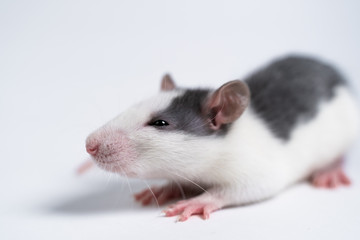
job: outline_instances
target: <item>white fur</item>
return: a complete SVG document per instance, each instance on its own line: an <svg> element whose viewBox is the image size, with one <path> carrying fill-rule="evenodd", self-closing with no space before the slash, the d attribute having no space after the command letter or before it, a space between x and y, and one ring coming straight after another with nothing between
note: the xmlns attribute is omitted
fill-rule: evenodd
<svg viewBox="0 0 360 240"><path fill-rule="evenodd" d="M307 177L316 170L323 168L335 161L339 157L343 156L347 149L354 140L359 130L359 116L358 109L352 97L347 89L340 87L336 91L335 97L330 101L322 104L316 117L307 123L301 123L297 126L292 134L290 142L284 142L274 137L273 135L263 122L250 109L237 121L231 134L226 140L227 150L233 154L226 162L228 162L228 168L223 174L226 181L236 181L240 188L246 188L241 190L241 196L237 199L238 203L245 203L263 199L271 196L292 184ZM224 170L224 161L214 169L222 167ZM231 178L227 178L230 174Z"/></svg>
<svg viewBox="0 0 360 240"><path fill-rule="evenodd" d="M342 87L337 89L335 97L330 101L322 104L318 113L315 118L308 122L299 124L291 136L291 140L287 142L277 139L263 121L251 109L247 109L243 114L233 125L229 133L225 137L205 136L201 137L174 131L161 131L145 124L151 119L152 114L169 106L172 99L183 92L179 91L161 92L158 96L139 104L120 115L105 126L108 129L120 129L126 134L137 154L136 159L130 166L125 166L134 177L147 178L167 178L186 183L192 182L204 186L213 186L218 190L225 189L222 194L226 200L221 205L249 203L270 197L292 184L307 177L315 170L326 166L344 153L354 139L358 130L358 110L347 89Z"/></svg>

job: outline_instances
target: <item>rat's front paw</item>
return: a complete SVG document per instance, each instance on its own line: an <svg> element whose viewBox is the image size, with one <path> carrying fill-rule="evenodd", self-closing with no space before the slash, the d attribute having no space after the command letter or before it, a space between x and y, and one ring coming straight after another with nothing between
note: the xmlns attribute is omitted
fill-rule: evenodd
<svg viewBox="0 0 360 240"><path fill-rule="evenodd" d="M195 215L202 215L204 219L208 219L211 213L221 208L222 206L221 202L219 200L212 198L205 198L201 196L195 198L187 200L180 201L173 205L169 206L169 208L165 210L164 209L165 216L169 217L179 215L178 221L186 221L190 216Z"/></svg>
<svg viewBox="0 0 360 240"><path fill-rule="evenodd" d="M151 187L151 189L146 189L143 191L139 193L134 195L135 199L140 202L144 205L148 205L152 203L153 202L157 203L161 205L169 201L182 197L182 193L180 187L170 184L165 186L159 187Z"/></svg>

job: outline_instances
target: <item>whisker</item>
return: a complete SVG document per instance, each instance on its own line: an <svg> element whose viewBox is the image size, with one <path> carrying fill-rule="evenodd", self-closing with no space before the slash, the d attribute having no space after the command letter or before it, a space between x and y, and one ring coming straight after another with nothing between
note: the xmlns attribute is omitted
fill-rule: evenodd
<svg viewBox="0 0 360 240"><path fill-rule="evenodd" d="M107 181L105 185L107 187L108 186L112 176L112 174L110 172L106 175L109 175L107 177ZM111 170L112 170L112 169L111 168Z"/></svg>
<svg viewBox="0 0 360 240"><path fill-rule="evenodd" d="M175 182L179 189L183 200L186 199L185 193L183 189L183 188L179 182L174 179L172 180Z"/></svg>
<svg viewBox="0 0 360 240"><path fill-rule="evenodd" d="M125 178L130 192L132 196L134 194L132 189L131 186L130 182L127 175L120 165L119 163L118 166L119 167L121 172Z"/></svg>
<svg viewBox="0 0 360 240"><path fill-rule="evenodd" d="M169 171L169 170L159 167L159 169L166 171L169 173L184 179L193 184L199 188L203 191L207 193L209 192L204 188L195 182L191 180L190 179L183 176Z"/></svg>
<svg viewBox="0 0 360 240"><path fill-rule="evenodd" d="M156 197L154 193L151 188L146 181L147 180L143 180L143 181L146 185L150 191L154 198L157 205L158 209L160 209L160 206Z"/></svg>

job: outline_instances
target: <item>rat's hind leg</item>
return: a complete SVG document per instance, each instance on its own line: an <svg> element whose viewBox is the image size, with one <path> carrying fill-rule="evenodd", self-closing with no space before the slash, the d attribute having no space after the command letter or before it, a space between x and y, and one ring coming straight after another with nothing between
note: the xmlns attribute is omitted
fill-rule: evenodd
<svg viewBox="0 0 360 240"><path fill-rule="evenodd" d="M350 185L351 183L350 179L348 178L343 169L343 157L340 157L331 165L321 170L319 170L313 173L310 178L311 183L316 187L323 188L334 188L338 187L342 185Z"/></svg>

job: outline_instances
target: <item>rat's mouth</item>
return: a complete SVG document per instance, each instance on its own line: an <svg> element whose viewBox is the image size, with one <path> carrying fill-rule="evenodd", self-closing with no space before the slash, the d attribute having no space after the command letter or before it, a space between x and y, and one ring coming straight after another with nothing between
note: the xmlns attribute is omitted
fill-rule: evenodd
<svg viewBox="0 0 360 240"><path fill-rule="evenodd" d="M96 164L101 168L107 171L111 172L122 173L124 167L123 167L120 160L116 160L112 159L111 160L107 159L106 160L100 159L95 159Z"/></svg>
<svg viewBox="0 0 360 240"><path fill-rule="evenodd" d="M96 164L102 169L109 172L118 173L122 175L130 176L135 174L129 169L128 162L123 157L118 154L114 153L110 153L112 154L103 155L100 157L98 156L93 158Z"/></svg>
<svg viewBox="0 0 360 240"><path fill-rule="evenodd" d="M97 164L107 166L111 166L116 165L120 166L122 162L121 157L117 155L119 154L113 153L108 153L104 154L103 152L103 154L96 156L91 157L94 159Z"/></svg>
<svg viewBox="0 0 360 240"><path fill-rule="evenodd" d="M99 167L105 170L110 172L121 173L123 171L121 167L122 166L116 165L118 164L105 163L102 163L98 164Z"/></svg>

